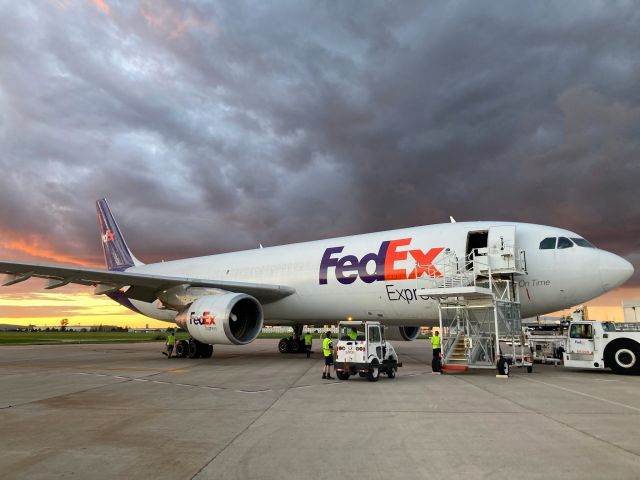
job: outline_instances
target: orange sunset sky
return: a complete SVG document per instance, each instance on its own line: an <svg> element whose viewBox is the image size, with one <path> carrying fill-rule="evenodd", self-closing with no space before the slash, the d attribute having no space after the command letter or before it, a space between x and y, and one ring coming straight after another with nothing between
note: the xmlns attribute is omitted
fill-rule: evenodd
<svg viewBox="0 0 640 480"><path fill-rule="evenodd" d="M591 319L623 320L622 301L640 300L640 205L637 193L640 176L640 56L634 3L587 4L579 9L564 5L550 16L547 4L521 1L513 12L479 2L413 2L405 8L387 8L384 1L363 11L355 2L344 2L339 10L327 2L259 2L255 3L154 0L45 0L32 2L3 2L0 36L0 261L55 263L105 268L93 202L106 197L132 252L144 263L206 255L447 222L483 220L529 223L562 227L631 262L637 270L627 285L587 303ZM72 325L167 326L130 311L87 287L70 285L46 291L41 280L33 279L0 290L0 323L55 326L65 317Z"/></svg>

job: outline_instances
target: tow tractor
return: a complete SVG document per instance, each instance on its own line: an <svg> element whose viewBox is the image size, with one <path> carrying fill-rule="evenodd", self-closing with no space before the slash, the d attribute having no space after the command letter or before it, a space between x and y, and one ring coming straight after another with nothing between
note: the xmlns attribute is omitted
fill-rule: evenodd
<svg viewBox="0 0 640 480"><path fill-rule="evenodd" d="M335 366L337 377L341 380L348 380L351 375L359 374L359 376L364 377L373 382L378 380L381 373L385 373L391 379L395 377L398 367L402 366L392 345L384 339L384 328L379 322L371 321L343 321L338 324L338 340L335 349L336 353Z"/></svg>
<svg viewBox="0 0 640 480"><path fill-rule="evenodd" d="M540 347L553 341L555 351L559 353L562 358L565 367L592 369L603 369L608 368L617 374L623 374L640 375L640 323L624 323L581 320L571 322L565 330L566 325L559 326L561 333L550 333L542 335L534 330L528 331L528 342L533 351L541 351Z"/></svg>

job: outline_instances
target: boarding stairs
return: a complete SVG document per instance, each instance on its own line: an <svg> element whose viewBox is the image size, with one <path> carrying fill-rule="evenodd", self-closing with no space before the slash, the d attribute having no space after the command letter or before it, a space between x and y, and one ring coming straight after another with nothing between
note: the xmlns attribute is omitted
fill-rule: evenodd
<svg viewBox="0 0 640 480"><path fill-rule="evenodd" d="M469 362L468 355L468 338L463 332L456 335L450 347L446 351L446 355L443 355L443 371L467 371Z"/></svg>
<svg viewBox="0 0 640 480"><path fill-rule="evenodd" d="M500 355L510 357L513 365L530 366L530 358L524 350L525 342L521 324L520 307L516 276L525 273L524 253L516 255L514 248L491 254L490 249L477 249L461 260L446 250L439 260L423 270L426 274L417 280L417 294L433 298L438 304L444 371L465 371L471 368L494 368ZM516 345L520 345L520 351L516 351Z"/></svg>

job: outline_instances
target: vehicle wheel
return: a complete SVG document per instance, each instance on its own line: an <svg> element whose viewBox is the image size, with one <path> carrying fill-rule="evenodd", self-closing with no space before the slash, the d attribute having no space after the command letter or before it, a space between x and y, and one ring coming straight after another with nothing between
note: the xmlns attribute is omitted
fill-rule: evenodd
<svg viewBox="0 0 640 480"><path fill-rule="evenodd" d="M196 359L194 358L199 358L200 355L198 342L193 340L189 342L188 347L188 354L189 358Z"/></svg>
<svg viewBox="0 0 640 480"><path fill-rule="evenodd" d="M640 375L640 345L634 341L628 340L612 342L605 351L605 365L610 368L615 374L623 374Z"/></svg>
<svg viewBox="0 0 640 480"><path fill-rule="evenodd" d="M501 375L509 375L509 364L507 360L503 357L502 357L498 360L497 364L498 374Z"/></svg>
<svg viewBox="0 0 640 480"><path fill-rule="evenodd" d="M176 357L185 358L186 358L189 353L189 344L190 343L185 340L179 340L176 344Z"/></svg>
<svg viewBox="0 0 640 480"><path fill-rule="evenodd" d="M301 344L300 340L294 338L290 340L289 345L289 346L291 353L299 353L301 350Z"/></svg>
<svg viewBox="0 0 640 480"><path fill-rule="evenodd" d="M343 380L348 380L350 376L349 373L341 371L337 371L336 374L338 379Z"/></svg>
<svg viewBox="0 0 640 480"><path fill-rule="evenodd" d="M279 341L278 348L279 352L284 354L285 353L289 352L289 343L288 339L284 338Z"/></svg>
<svg viewBox="0 0 640 480"><path fill-rule="evenodd" d="M378 380L380 376L380 370L379 365L377 362L373 362L375 363L372 363L369 369L368 375L367 377L369 381L374 382L378 381Z"/></svg>
<svg viewBox="0 0 640 480"><path fill-rule="evenodd" d="M199 348L199 353L201 358L209 358L212 356L213 350L213 345L206 344L200 343Z"/></svg>
<svg viewBox="0 0 640 480"><path fill-rule="evenodd" d="M529 365L528 367L527 365L527 373L532 373L533 369L533 366Z"/></svg>

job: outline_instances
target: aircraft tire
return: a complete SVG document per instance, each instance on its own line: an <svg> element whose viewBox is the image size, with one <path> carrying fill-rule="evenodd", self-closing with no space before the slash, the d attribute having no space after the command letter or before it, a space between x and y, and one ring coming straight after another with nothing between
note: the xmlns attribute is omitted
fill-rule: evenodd
<svg viewBox="0 0 640 480"><path fill-rule="evenodd" d="M201 358L211 358L213 351L213 345L206 344L200 343L199 348L199 353Z"/></svg>
<svg viewBox="0 0 640 480"><path fill-rule="evenodd" d="M290 345L290 349L291 353L300 353L301 349L301 344L300 340L299 340L295 338L291 339L289 343Z"/></svg>
<svg viewBox="0 0 640 480"><path fill-rule="evenodd" d="M188 354L189 348L188 349L189 345L188 342L184 340L181 340L176 343L175 352L175 356L182 358L186 358Z"/></svg>
<svg viewBox="0 0 640 480"><path fill-rule="evenodd" d="M370 367L367 378L370 382L376 382L379 380L380 374L380 369L379 365L377 361L373 361Z"/></svg>
<svg viewBox="0 0 640 480"><path fill-rule="evenodd" d="M200 353L199 342L195 341L196 340L191 340L188 345L188 357L193 359L198 358L200 357Z"/></svg>
<svg viewBox="0 0 640 480"><path fill-rule="evenodd" d="M279 341L278 348L279 352L283 354L289 352L290 348L288 339L284 338Z"/></svg>
<svg viewBox="0 0 640 480"><path fill-rule="evenodd" d="M629 340L619 340L613 342L607 346L604 357L606 366L610 368L615 374L640 375L640 345L636 342Z"/></svg>
<svg viewBox="0 0 640 480"><path fill-rule="evenodd" d="M350 376L349 373L341 371L337 371L336 374L338 379L343 380L348 380Z"/></svg>

